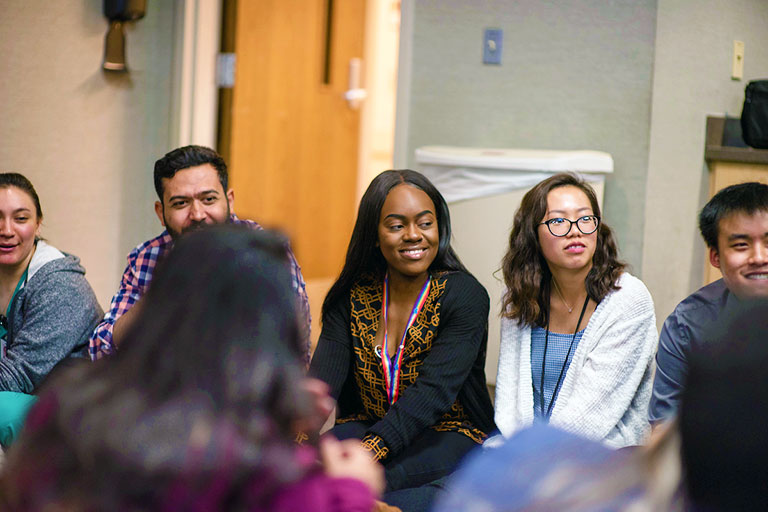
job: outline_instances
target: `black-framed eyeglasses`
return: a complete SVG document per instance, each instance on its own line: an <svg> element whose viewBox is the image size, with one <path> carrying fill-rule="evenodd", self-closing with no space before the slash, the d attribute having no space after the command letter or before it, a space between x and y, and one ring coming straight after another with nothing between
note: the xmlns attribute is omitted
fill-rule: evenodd
<svg viewBox="0 0 768 512"><path fill-rule="evenodd" d="M553 236L562 237L568 235L574 223L583 234L588 235L594 233L598 228L601 219L595 215L588 215L581 217L575 221L560 217L551 219L540 223L541 224L546 225L550 232Z"/></svg>

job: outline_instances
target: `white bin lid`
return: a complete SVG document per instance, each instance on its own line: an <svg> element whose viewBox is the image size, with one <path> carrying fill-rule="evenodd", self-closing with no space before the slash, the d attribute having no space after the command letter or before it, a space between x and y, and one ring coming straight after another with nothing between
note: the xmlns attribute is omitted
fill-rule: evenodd
<svg viewBox="0 0 768 512"><path fill-rule="evenodd" d="M613 169L613 160L610 154L601 151L581 150L553 150L477 148L448 146L426 146L416 149L416 161L421 164L435 165L453 167L466 167L523 171L568 172L566 171L611 173Z"/></svg>
<svg viewBox="0 0 768 512"><path fill-rule="evenodd" d="M459 201L504 193L512 190L530 187L554 174L561 172L577 172L588 181L603 181L605 174L613 172L613 160L610 154L598 151L590 151L474 148L446 146L424 146L416 150L416 159L420 169L433 183L449 203Z"/></svg>

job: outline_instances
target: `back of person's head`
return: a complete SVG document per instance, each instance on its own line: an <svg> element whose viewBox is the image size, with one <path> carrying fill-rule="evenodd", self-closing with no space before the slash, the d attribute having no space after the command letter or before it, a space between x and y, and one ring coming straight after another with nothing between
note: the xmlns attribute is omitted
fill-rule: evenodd
<svg viewBox="0 0 768 512"><path fill-rule="evenodd" d="M729 186L719 191L708 201L699 214L699 228L705 242L709 248L718 249L719 224L722 219L734 213L743 213L747 215L751 215L757 212L768 212L768 185L756 182L749 182Z"/></svg>
<svg viewBox="0 0 768 512"><path fill-rule="evenodd" d="M695 510L729 511L734 510L768 510L768 391L768 302L730 300L719 318L719 326L710 333L700 349L691 351L687 381L684 388L679 416L683 465L688 493Z"/></svg>
<svg viewBox="0 0 768 512"><path fill-rule="evenodd" d="M378 229L382 207L389 193L394 187L403 184L424 191L434 204L439 236L438 251L429 271L456 270L467 271L451 247L451 226L449 208L444 198L427 177L416 171L406 169L384 171L375 177L369 185L361 199L356 220L348 248L344 266L338 279L330 289L323 304L323 312L332 304L346 296L355 280L366 274L372 274L382 278L386 270L387 264L378 246Z"/></svg>
<svg viewBox="0 0 768 512"><path fill-rule="evenodd" d="M262 473L266 491L283 481L294 481L301 471L294 458L294 425L306 415L310 403L300 387L303 352L283 242L275 236L240 226L218 225L185 235L158 268L150 289L140 303L137 318L115 357L64 374L41 399L41 405L56 401L54 416L43 422L33 409L31 431L22 433L8 461L9 476L23 497L66 495L85 509L109 510L124 509L158 510L171 498L179 511L215 498L222 501L209 504L214 510L230 499L238 503L237 487L247 478ZM40 469L48 464L51 476L39 482ZM217 495L212 486L221 485Z"/></svg>
<svg viewBox="0 0 768 512"><path fill-rule="evenodd" d="M33 202L36 210L37 220L42 220L43 216L40 201L37 193L31 182L22 174L11 172L0 173L0 188L16 187L29 195Z"/></svg>
<svg viewBox="0 0 768 512"><path fill-rule="evenodd" d="M253 379L255 368L247 363L262 364L265 356L279 364L275 371L288 364L292 364L302 357L302 348L298 336L294 295L291 290L288 264L283 240L265 231L257 231L245 226L224 225L207 227L199 233L190 233L179 240L166 260L161 261L152 284L142 302L153 306L140 310L142 322L137 322L118 354L118 359L139 359L150 380L165 381L166 377L152 374L147 365L160 364L167 368L168 362L158 363L165 358L173 359L178 379L207 379L200 374L215 367L222 372L216 376L231 385L233 379ZM247 373L227 374L224 370L242 362L248 369ZM183 383L173 378L175 386Z"/></svg>
<svg viewBox="0 0 768 512"><path fill-rule="evenodd" d="M214 150L203 146L195 145L188 145L171 151L155 162L154 171L154 183L155 189L160 201L162 202L164 189L163 179L172 179L176 173L181 170L206 164L211 164L216 171L224 192L228 191L228 175L227 166L223 158Z"/></svg>

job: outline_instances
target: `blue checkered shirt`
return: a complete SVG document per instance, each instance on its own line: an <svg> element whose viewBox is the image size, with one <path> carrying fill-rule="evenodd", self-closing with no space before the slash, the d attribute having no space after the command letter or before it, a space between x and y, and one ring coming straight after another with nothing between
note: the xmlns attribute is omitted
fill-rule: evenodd
<svg viewBox="0 0 768 512"><path fill-rule="evenodd" d="M544 408L546 412L552 401L556 401L558 395L552 396L565 361L565 368L560 386L565 379L569 366L584 331L583 329L576 334L567 362L565 359L574 334L568 334L549 332L547 347L544 386ZM542 416L540 394L542 367L546 331L540 327L533 327L531 331L531 368L534 402L534 417L538 420L549 420Z"/></svg>

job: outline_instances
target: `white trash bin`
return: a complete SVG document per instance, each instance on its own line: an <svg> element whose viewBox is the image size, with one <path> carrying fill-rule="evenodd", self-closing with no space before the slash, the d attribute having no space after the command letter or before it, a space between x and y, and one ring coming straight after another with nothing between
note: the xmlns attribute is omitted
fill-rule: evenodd
<svg viewBox="0 0 768 512"><path fill-rule="evenodd" d="M597 151L579 151L473 148L445 146L427 146L416 149L417 168L431 180L448 202L452 221L453 247L462 261L489 293L491 304L489 319L488 351L486 363L486 375L489 384L495 385L499 353L501 296L503 291L503 279L499 270L501 261L506 249L514 215L525 193L537 183L557 173L570 171L577 172L593 186L602 207L605 174L613 172L613 159L608 153Z"/></svg>

